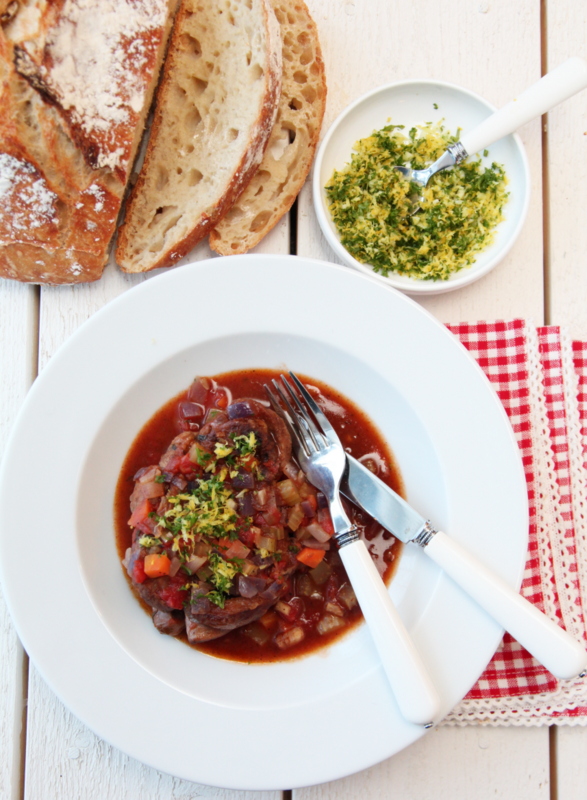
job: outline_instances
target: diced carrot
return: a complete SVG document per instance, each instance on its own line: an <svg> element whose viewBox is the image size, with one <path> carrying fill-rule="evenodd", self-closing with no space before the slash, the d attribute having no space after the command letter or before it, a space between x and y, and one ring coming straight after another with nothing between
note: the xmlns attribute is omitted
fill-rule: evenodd
<svg viewBox="0 0 587 800"><path fill-rule="evenodd" d="M150 554L145 557L144 568L145 574L150 578L156 578L169 574L170 568L170 560L166 554Z"/></svg>
<svg viewBox="0 0 587 800"><path fill-rule="evenodd" d="M138 525L146 520L153 509L148 499L145 499L137 506L128 521L128 525L133 528L138 526Z"/></svg>
<svg viewBox="0 0 587 800"><path fill-rule="evenodd" d="M325 555L325 551L311 548L303 548L300 553L296 555L297 560L311 568L316 567L323 559Z"/></svg>

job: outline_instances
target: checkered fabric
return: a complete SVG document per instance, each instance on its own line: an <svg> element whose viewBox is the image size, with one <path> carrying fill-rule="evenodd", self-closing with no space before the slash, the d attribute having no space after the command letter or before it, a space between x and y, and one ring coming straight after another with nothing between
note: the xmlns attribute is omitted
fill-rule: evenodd
<svg viewBox="0 0 587 800"><path fill-rule="evenodd" d="M530 391L525 326L523 319L509 322L483 322L448 326L475 358L491 382L506 410L520 449L528 486L529 516L530 521L528 556L521 589L523 595L544 611L544 600L539 562L536 520L536 491L532 445L532 427L530 411ZM557 680L507 633L491 662L467 697L477 699L537 693L557 689Z"/></svg>

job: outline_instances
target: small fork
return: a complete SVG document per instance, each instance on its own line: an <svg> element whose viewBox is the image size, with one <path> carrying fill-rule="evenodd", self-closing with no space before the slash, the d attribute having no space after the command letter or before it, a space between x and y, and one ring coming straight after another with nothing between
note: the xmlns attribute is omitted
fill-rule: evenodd
<svg viewBox="0 0 587 800"><path fill-rule="evenodd" d="M295 454L301 468L311 483L324 494L328 502L340 555L375 643L401 713L406 720L430 728L440 712L439 697L419 655L410 638L369 553L356 528L351 523L343 507L340 496L340 484L346 468L346 453L333 427L307 390L294 373L289 372L294 387L285 375L272 382L275 391L265 385L272 407L284 420L290 433Z"/></svg>

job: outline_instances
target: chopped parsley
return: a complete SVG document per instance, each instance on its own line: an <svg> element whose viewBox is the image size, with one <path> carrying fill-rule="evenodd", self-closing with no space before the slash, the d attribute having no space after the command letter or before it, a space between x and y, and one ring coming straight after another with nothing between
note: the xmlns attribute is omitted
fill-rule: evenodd
<svg viewBox="0 0 587 800"><path fill-rule="evenodd" d="M326 186L330 212L343 246L359 261L371 265L375 272L385 275L396 273L426 280L446 280L453 273L473 263L476 255L493 241L496 226L503 218L503 208L508 197L505 172L500 164L485 165L480 158L468 159L459 165L436 174L424 190L404 179L394 166L403 165L418 169L426 168L460 137L449 134L441 124L428 123L403 134L403 126L389 125L356 143L350 164L334 174ZM422 195L421 211L410 215L413 195Z"/></svg>
<svg viewBox="0 0 587 800"><path fill-rule="evenodd" d="M158 524L177 536L172 549L178 550L180 538L185 542L193 542L196 535L214 539L226 537L237 530L237 518L232 490L229 485L224 483L222 474L199 479L190 492L182 492L167 498L171 507L158 517Z"/></svg>
<svg viewBox="0 0 587 800"><path fill-rule="evenodd" d="M204 474L192 481L185 490L166 497L168 508L161 514L154 514L158 525L167 541L171 541L171 551L184 564L190 560L199 547L203 545L208 547L206 580L215 588L205 595L212 602L223 608L235 577L243 568L243 559L224 559L217 550L225 545L226 540L233 541L238 538L239 529L247 530L252 522L251 517L242 518L237 514L238 500L246 490L235 493L229 481L238 474L236 468L256 463L254 458L258 443L254 432L242 435L230 435L230 442L215 442L213 455L197 445L193 445L189 455L192 461L204 468ZM161 540L151 536L143 536L139 541L141 546L148 547L161 544ZM202 579L202 567L197 573ZM186 583L184 588L189 588L192 584Z"/></svg>

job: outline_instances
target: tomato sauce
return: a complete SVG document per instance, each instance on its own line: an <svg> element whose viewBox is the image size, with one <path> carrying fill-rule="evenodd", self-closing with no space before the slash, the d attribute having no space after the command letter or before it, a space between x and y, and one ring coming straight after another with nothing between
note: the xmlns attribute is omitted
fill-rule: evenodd
<svg viewBox="0 0 587 800"><path fill-rule="evenodd" d="M290 589L282 599L292 620L281 614L279 602L258 621L232 631L217 639L191 646L216 657L247 662L268 662L298 657L328 644L355 626L363 618L333 541L321 565L314 569L302 565L290 579ZM332 423L347 451L361 460L398 493L403 494L401 478L388 446L374 424L354 403L332 388L311 378L300 376ZM190 428L191 423L181 417L181 405L187 399L187 389L158 410L138 434L124 462L117 485L114 513L118 551L122 561L131 541L129 499L134 487L134 475L143 467L157 463L173 438L182 431ZM366 543L375 563L387 583L391 579L402 545L364 512L344 500L347 512ZM228 402L245 398L267 400L263 385L280 375L274 370L252 369L213 376L217 386L211 402L219 408L225 408ZM304 629L304 640L286 648L277 646L275 639L295 626ZM150 615L152 610L142 603Z"/></svg>

